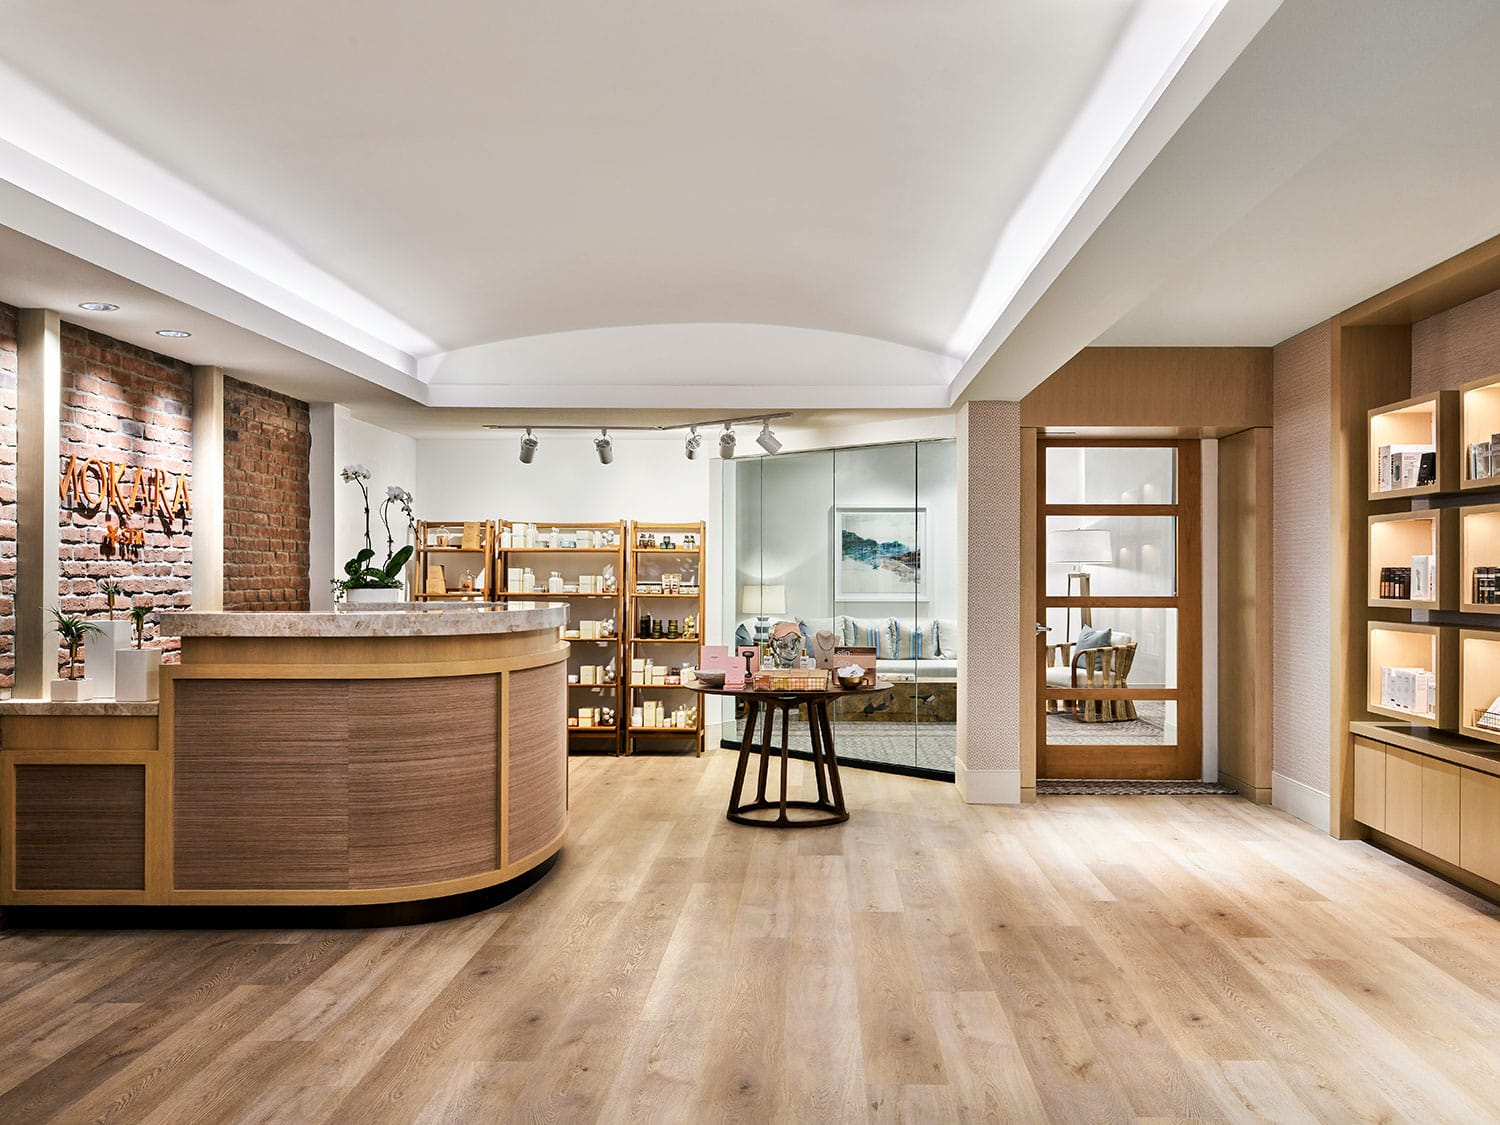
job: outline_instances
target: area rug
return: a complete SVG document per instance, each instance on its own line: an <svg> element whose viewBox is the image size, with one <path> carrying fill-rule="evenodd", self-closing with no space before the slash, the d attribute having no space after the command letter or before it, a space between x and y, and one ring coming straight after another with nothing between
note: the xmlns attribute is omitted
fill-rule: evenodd
<svg viewBox="0 0 1500 1125"><path fill-rule="evenodd" d="M1037 796L1166 796L1213 795L1236 796L1236 790L1214 782L1194 781L1075 780L1037 779L1036 786Z"/></svg>

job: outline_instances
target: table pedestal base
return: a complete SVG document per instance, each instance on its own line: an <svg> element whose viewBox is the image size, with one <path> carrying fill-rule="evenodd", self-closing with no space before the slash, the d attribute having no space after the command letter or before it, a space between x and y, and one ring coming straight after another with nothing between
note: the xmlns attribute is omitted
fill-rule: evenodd
<svg viewBox="0 0 1500 1125"><path fill-rule="evenodd" d="M844 802L826 699L805 699L792 694L784 697L752 698L748 700L744 729L727 814L728 820L747 825L780 828L818 827L840 823L850 818ZM806 706L818 800L787 799L788 733L791 712ZM755 751L754 742L756 720L762 720L759 773L755 800L743 801L743 790L750 758ZM780 754L780 798L769 800L766 795L772 750ZM772 731L778 711L781 719L780 747L772 746ZM791 817L789 812L821 814ZM749 815L774 811L775 816Z"/></svg>

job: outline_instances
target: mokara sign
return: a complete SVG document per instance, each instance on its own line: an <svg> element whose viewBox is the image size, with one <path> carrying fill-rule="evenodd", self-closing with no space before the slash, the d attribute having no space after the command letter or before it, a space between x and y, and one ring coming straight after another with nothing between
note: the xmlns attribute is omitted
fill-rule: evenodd
<svg viewBox="0 0 1500 1125"><path fill-rule="evenodd" d="M145 527L130 525L129 521L138 514L146 519L159 518L165 531L172 533L175 521L184 525L192 513L190 489L187 474L90 458L84 460L70 455L60 480L60 495L65 506L91 514L102 512L118 515L119 523L106 523L104 543L106 550L136 551L144 546Z"/></svg>

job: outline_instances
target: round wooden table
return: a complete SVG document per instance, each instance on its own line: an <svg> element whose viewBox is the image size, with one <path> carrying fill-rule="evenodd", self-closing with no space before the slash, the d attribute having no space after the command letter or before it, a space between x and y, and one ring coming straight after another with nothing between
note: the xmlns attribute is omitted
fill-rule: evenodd
<svg viewBox="0 0 1500 1125"><path fill-rule="evenodd" d="M813 691L767 690L729 686L713 688L698 684L684 685L699 693L733 697L746 701L745 727L726 816L731 821L747 825L780 828L818 827L844 822L850 817L845 806L828 709L830 700L891 689L891 682L878 681L872 686L849 689L833 688ZM789 800L787 794L788 733L791 713L806 707L818 800ZM758 720L762 721L759 774L755 800L743 801L743 790ZM779 750L781 766L779 799L768 799L766 793L772 750ZM780 747L772 746L772 731L778 711L781 719ZM821 815L792 817L789 813L794 811ZM776 811L774 817L749 814Z"/></svg>

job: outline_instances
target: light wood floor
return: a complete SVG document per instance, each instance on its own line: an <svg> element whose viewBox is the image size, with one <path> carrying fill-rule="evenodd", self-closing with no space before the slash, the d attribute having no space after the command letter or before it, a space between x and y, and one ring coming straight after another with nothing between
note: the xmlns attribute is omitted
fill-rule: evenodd
<svg viewBox="0 0 1500 1125"><path fill-rule="evenodd" d="M377 931L0 933L0 1122L89 1121L750 1121L1489 1121L1500 1117L1500 926L1494 909L1362 844L1340 844L1276 812L1230 798L1053 798L1026 809L966 808L948 785L847 770L848 825L797 834L738 827L722 819L733 756L721 751L700 758L575 759L573 828L563 861L546 881L500 909L428 927Z"/></svg>

